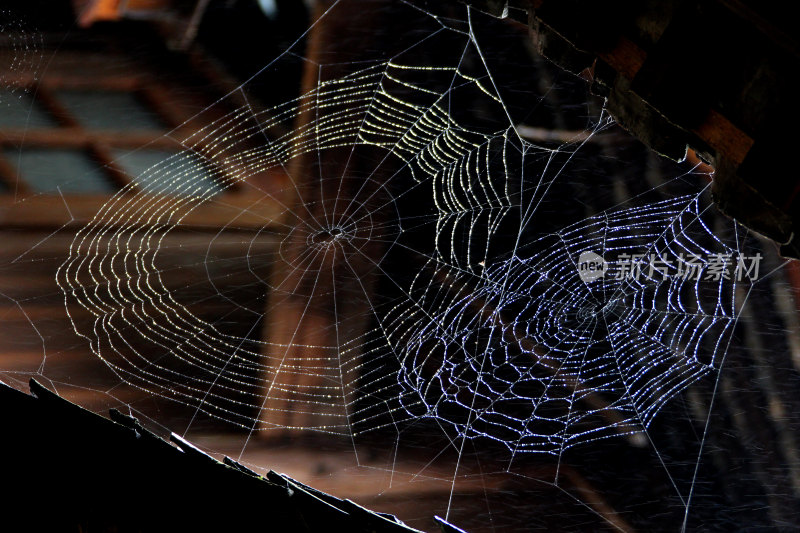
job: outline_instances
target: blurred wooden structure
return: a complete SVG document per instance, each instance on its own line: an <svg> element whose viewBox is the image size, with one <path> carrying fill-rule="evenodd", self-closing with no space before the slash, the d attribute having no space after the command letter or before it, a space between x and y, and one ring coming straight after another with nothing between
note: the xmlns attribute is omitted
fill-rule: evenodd
<svg viewBox="0 0 800 533"><path fill-rule="evenodd" d="M8 95L8 104L21 108L16 114L27 114L29 122L0 123L0 202L4 208L0 218L5 226L13 225L52 227L67 225L78 227L86 223L115 191L129 185L135 174L158 160L187 149L181 140L189 138L203 126L229 111L223 105L211 108L199 119L198 114L222 95L230 83L209 58L189 57L183 73L170 70L176 65L159 65L155 57L130 54L122 40L93 38L86 42L79 37L60 42L57 54L47 58L41 76L36 72L5 72L2 77L14 93ZM42 157L58 151L67 151L75 157L85 159L87 167L99 176L99 184L79 184L89 173L61 176L63 185L60 189L32 186L25 178L25 168L15 168L25 160L15 156L33 149ZM185 221L186 225L215 231L262 196L235 184L224 191L215 203L198 207ZM257 183L277 196L286 185L285 175L277 170ZM237 217L237 225L258 229L264 225L262 216ZM126 169L125 154L135 150L151 157ZM0 64L10 65L16 50L0 50ZM209 175L229 171L206 159ZM205 79L210 90L198 92L193 86ZM70 194L70 186L76 185L80 193ZM193 62L203 64L203 69L193 70ZM129 120L131 115L139 115L138 123ZM202 145L192 145L192 150L202 150ZM45 48L41 53L54 53Z"/></svg>
<svg viewBox="0 0 800 533"><path fill-rule="evenodd" d="M14 39L0 42L0 77L4 85L0 94L0 236L2 240L0 284L0 347L3 369L11 374L51 370L54 381L70 375L88 377L100 391L113 386L115 380L101 362L85 355L85 347L69 332L72 328L55 282L56 271L66 256L75 232L97 216L103 205L118 191L156 193L153 184L141 180L140 174L149 166L181 152L196 152L206 173L208 186L223 191L188 214L167 241L167 261L174 265L165 272L166 283L176 290L207 277L198 255L204 250L223 262L245 255L242 233L262 235L253 242L252 252L269 256L276 247L271 222L281 219L280 195L286 188L286 175L281 170L251 175L249 183L220 186L236 170L223 165L224 153L213 159L200 155L212 138L185 141L201 128L242 103L234 97L217 106L208 107L228 92L233 83L211 58L196 50L182 56L165 51L160 36L145 24L118 28L69 34L45 33L29 48L19 49ZM71 400L102 410L113 404L143 397L133 389L120 388L117 395L94 394L82 386L60 391ZM213 302L196 310L202 317L216 311ZM30 338L46 337L53 351ZM226 279L235 286L243 281L233 273ZM24 62L18 60L22 54L38 55ZM30 69L17 68L20 64L36 66ZM88 322L89 315L73 317ZM246 105L258 106L253 99Z"/></svg>
<svg viewBox="0 0 800 533"><path fill-rule="evenodd" d="M297 218L290 223L300 228L309 228L309 239L303 231L288 243L285 257L273 266L271 292L267 300L263 339L275 345L268 359L275 362L265 376L265 399L260 416L262 438L277 438L309 428L328 428L333 431L347 433L350 425L349 410L355 402L354 390L361 357L359 344L370 324L375 297L376 269L386 246L380 239L367 239L364 231L350 228L354 205L367 201L377 204L385 203L387 191L382 189L383 180L392 173L392 161L374 168L374 161L385 159L385 152L376 148L344 148L302 153L289 163L289 172L296 180L297 196L290 201ZM321 82L348 74L343 65L325 69L324 78L320 79L319 65L354 59L352 50L371 50L380 45L375 42L350 42L343 36L352 23L359 27L384 27L383 16L349 3L346 12L321 19L309 34L308 55L300 94L309 93ZM317 109L312 107L296 118L295 129L300 130L313 122ZM313 19L319 19L334 3L318 1ZM377 227L387 223L378 213L369 221ZM306 360L307 371L298 370L289 362ZM285 388L298 390L300 399L287 391L283 397L274 393Z"/></svg>

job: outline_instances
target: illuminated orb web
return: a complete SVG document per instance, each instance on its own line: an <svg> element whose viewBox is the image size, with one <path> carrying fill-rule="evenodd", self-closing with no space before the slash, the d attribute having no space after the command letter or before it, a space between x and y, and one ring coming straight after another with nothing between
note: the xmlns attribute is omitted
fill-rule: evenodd
<svg viewBox="0 0 800 533"><path fill-rule="evenodd" d="M292 346L227 334L216 322L202 319L191 311L192 303L169 288L163 277L171 267L159 263L171 233L199 206L216 203L219 193L237 184L247 187L250 176L277 168L287 169L294 160L306 154L321 158L331 151L369 149L379 154L363 183L379 181L378 192L364 194L359 190L349 196L287 207L283 192L273 193L253 188L264 196L247 210L249 215L260 213L260 201L280 206L280 213L263 212L264 226L283 233L277 254L290 270L319 277L326 253L338 250L350 259L359 257L366 242L377 240L392 248L406 227L420 225L420 219L386 222L386 212L396 217L395 180L406 179L405 186L426 191L436 208L422 218L442 236L462 231L477 220L488 221L492 229L514 203L505 183L510 168L518 168L524 145L507 123L495 130L462 125L447 109L461 101L484 99L498 117L506 117L500 98L482 81L454 67L421 67L391 62L377 63L343 77L320 82L317 88L297 99L260 113L245 105L216 120L180 143L187 149L154 165L108 201L89 224L78 232L56 277L76 332L88 340L92 351L125 383L180 402L212 416L252 430L258 429L258 412L273 402L300 402L317 410L334 412L344 404L346 414L336 422L304 428L349 435L356 419L371 419L373 409L355 407L356 397L338 391L358 389L357 381L369 380L372 386L397 385L394 376L359 376L359 361L348 357L363 340L353 338L334 345L300 341L302 355L287 355ZM291 293L298 288L274 282L252 269L250 293ZM301 115L310 119L276 139L264 134L276 125L293 126ZM290 382L298 374L335 382L313 387ZM209 262L207 281L212 285L226 274ZM529 153L556 154L560 150L527 146ZM304 187L293 180L289 192L304 197ZM290 250L297 242L306 244L304 253L292 257ZM214 174L214 186L209 186L209 168L226 168L227 172ZM342 173L329 173L319 179L348 181ZM315 215L316 210L332 203L342 209ZM390 160L396 169L388 176L380 174ZM248 264L256 264L260 258L247 255ZM89 322L72 317L89 313Z"/></svg>
<svg viewBox="0 0 800 533"><path fill-rule="evenodd" d="M403 362L400 378L411 414L435 419L455 429L460 437L498 440L515 452L560 453L568 447L587 441L645 430L662 405L707 373L716 371L729 342L738 315L734 296L736 284L749 282L743 269L740 277L733 264L740 257L736 248L725 244L706 226L698 197L692 196L596 215L518 249L509 259L488 265L479 276L433 259L412 288L413 302L395 309L387 324ZM583 254L595 254L606 261L603 275L590 280L581 277L578 266ZM730 269L717 277L712 263L730 260Z"/></svg>

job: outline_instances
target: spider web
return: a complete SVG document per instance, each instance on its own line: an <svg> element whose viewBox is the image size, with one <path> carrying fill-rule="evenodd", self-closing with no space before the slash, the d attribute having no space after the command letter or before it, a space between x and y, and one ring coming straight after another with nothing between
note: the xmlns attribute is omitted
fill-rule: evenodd
<svg viewBox="0 0 800 533"><path fill-rule="evenodd" d="M243 430L242 455L261 438L311 432L349 439L358 458L360 439L392 434L394 453L417 435L438 432L455 459L448 513L452 507L459 467L473 449L500 447L507 474L525 457L543 454L557 458L555 474L519 474L557 484L569 449L585 450L618 439L635 447L654 443L651 427L691 386L700 387L706 407L696 420L707 431L721 370L736 340L744 302L780 265L758 274L738 268L763 250L758 238L710 208L706 175L693 170L629 195L592 180L590 156L618 131L606 112L583 106L571 140L529 139L521 125L544 110L546 98L516 94L500 64L504 55L473 21L477 13L460 9L456 18L403 2L401 8L427 24L402 39L387 57L316 63L293 48L284 54L315 65L316 82L298 98L262 111L248 102L257 75L212 108L234 107L185 139L169 133L185 150L152 166L115 195L74 238L56 276L73 329L120 383L189 407L184 434L204 416ZM225 193L244 190L253 200L210 240L195 245L185 221L204 206L225 204ZM698 470L680 479L656 452L688 518ZM215 248L229 232L239 233L236 262ZM174 283L182 268L195 267L201 263L205 279ZM278 172L287 179L276 189L253 178ZM220 307L217 315L196 311L209 301ZM697 469L707 434L697 439ZM721 259L731 262L724 272L715 271ZM586 277L587 261L600 270ZM323 20L347 2L335 2ZM243 220L260 220L256 231Z"/></svg>
<svg viewBox="0 0 800 533"><path fill-rule="evenodd" d="M624 255L659 258L689 254L700 257L737 252L717 239L700 219L701 211L697 197L681 197L641 207L621 210L592 217L519 248L509 259L487 266L480 277L437 261L429 265L435 276L415 280L413 303L397 310L397 330L402 332L392 345L402 346L401 382L425 408L418 416L431 416L455 425L461 437L487 437L500 440L515 452L533 451L559 453L573 444L646 428L664 403L705 374L718 368L720 353L724 353L737 314L731 280L703 281L708 264L697 264L698 273L691 277L675 276L680 265L670 265L668 272L636 279L619 274L626 261L610 260L604 276L587 283L578 273L579 257L588 252L607 257ZM440 360L430 376L421 370L438 351ZM598 408L583 403L600 393L608 403ZM437 279L459 288L455 291L443 291ZM458 415L441 414L452 407L463 412ZM529 256L523 254L525 249L537 250ZM413 413L416 404L406 406Z"/></svg>
<svg viewBox="0 0 800 533"><path fill-rule="evenodd" d="M66 297L68 313L78 305L93 315L91 330L75 329L90 342L91 349L125 381L190 404L202 411L250 429L269 430L274 424L257 425L252 412L263 418L272 401L337 413L337 421L310 428L344 434L376 424L372 405L356 406L359 388L379 394L396 383L387 376L361 372L357 346L303 345L301 357L290 357L289 346L263 341L256 351L195 315L167 289L156 261L165 236L189 213L219 192L206 186L204 167L224 165L234 170L218 180L223 189L262 171L287 166L302 156L350 148L349 159L363 146L384 150L366 179L383 174L388 160L398 160L397 169L373 188L361 184L343 209L322 198L322 213L291 210L278 224L286 229L282 255L291 269L311 272L316 286L329 262L334 276L361 274L350 264L363 259L382 272L386 267L361 250L370 242L385 242L387 258L395 246L426 259L421 271L388 310L371 309L385 345L370 345L370 357L397 360L402 412L391 406L393 421L428 416L454 425L461 436L484 436L500 440L516 451L558 451L573 442L645 427L665 401L713 368L735 316L730 283L723 279L711 290L669 275L664 282L616 281L612 262L611 280L588 285L578 278L577 259L583 251L710 255L696 240L711 240L722 252L733 253L702 224L696 198L684 197L650 206L609 212L528 244L522 243L524 226L533 215L547 176L528 177L529 159L543 158L545 169L575 147L542 148L520 138L512 127L486 132L454 118L460 103L484 99L495 116L507 117L489 72L476 77L457 67L415 65L388 60L328 81L289 103L261 113L240 107L181 143L187 150L148 169L142 179L163 189L124 188L76 237L56 278ZM395 191L406 170L410 177L402 186L431 193L435 211L409 223ZM434 224L433 254L412 248L404 234ZM298 116L311 116L307 122L276 139L265 139L265 132ZM581 398L596 392L617 397L603 410L581 408ZM510 254L493 246L497 231L515 226L516 239ZM292 386L292 375L309 371L323 383L312 387ZM266 288L291 294L302 290L287 277ZM615 421L587 430L582 421L602 415L606 409ZM503 224L507 214L524 199L526 211L517 223ZM720 341L708 356L698 353L706 335L715 335ZM504 414L506 404L518 412L521 402L531 406L516 415ZM461 289L449 295L442 287L444 280ZM481 52L469 34L464 48ZM295 242L305 243L297 258L290 249ZM430 376L423 369L430 359L437 361ZM144 342L147 350L133 348L132 337ZM321 179L348 181L344 174ZM524 249L545 250L526 257ZM444 413L456 405L463 413ZM313 302L313 287L305 299Z"/></svg>

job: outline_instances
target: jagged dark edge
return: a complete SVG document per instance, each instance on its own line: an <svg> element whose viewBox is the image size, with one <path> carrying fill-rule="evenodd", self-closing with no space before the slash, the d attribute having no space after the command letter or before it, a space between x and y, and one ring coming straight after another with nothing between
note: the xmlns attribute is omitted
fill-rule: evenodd
<svg viewBox="0 0 800 533"><path fill-rule="evenodd" d="M321 528L337 530L397 533L419 531L406 525L390 514L374 512L348 500L343 500L303 484L282 474L271 472L265 478L226 456L222 463L176 434L171 435L172 444L143 427L136 418L126 415L115 409L110 410L110 420L63 399L32 378L30 384L31 396L0 382L0 418L4 424L7 418L2 412L32 411L44 414L43 419L31 421L42 426L49 425L48 419L58 420L61 425L92 430L91 438L112 445L125 438L135 453L161 455L174 465L176 470L188 466L201 478L218 479L222 469L237 476L235 484L246 485L255 481L258 485L245 488L250 491L264 490L265 504L263 509L252 510L254 515L264 515L268 508L284 509L288 506L295 509L301 520L297 530L317 531ZM437 522L445 532L460 532L461 530L436 517ZM123 471L122 465L108 465L109 472ZM243 486L237 486L236 490L243 490ZM37 479L35 483L47 482ZM120 457L121 464L126 457Z"/></svg>

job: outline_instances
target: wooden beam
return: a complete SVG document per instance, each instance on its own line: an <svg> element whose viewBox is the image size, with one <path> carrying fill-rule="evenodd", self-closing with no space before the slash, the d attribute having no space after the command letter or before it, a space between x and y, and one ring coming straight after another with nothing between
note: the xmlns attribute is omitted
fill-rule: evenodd
<svg viewBox="0 0 800 533"><path fill-rule="evenodd" d="M383 253L384 243L366 236L338 239L334 234L339 222L348 220L347 209L369 199L377 205L386 200L380 195L382 181L393 173L389 163L376 170L374 162L382 159L386 152L374 147L342 148L306 152L289 161L289 175L295 178L297 195L291 200L293 217L286 222L294 227L277 263L273 267L262 338L265 342L264 359L270 366L264 373L263 399L258 428L264 438L282 438L294 435L308 428L345 434L349 432L350 416L360 364L360 343L369 325L376 274L374 267ZM352 27L384 27L390 14L357 9L356 4L347 4L350 11L324 17L333 2L325 0L316 3L315 24L310 34L301 92L314 99L312 91L320 80L319 64L331 62L336 63L325 70L325 79L334 79L347 73L348 65L342 58L352 59L352 50L368 50L384 45L365 35L354 48ZM304 129L316 119L317 109L312 105L297 117L296 129ZM377 225L384 223L375 212L371 223Z"/></svg>
<svg viewBox="0 0 800 533"><path fill-rule="evenodd" d="M0 182L4 185L7 190L7 194L14 196L30 194L30 189L24 181L20 180L17 172L13 165L8 161L4 154L0 150Z"/></svg>
<svg viewBox="0 0 800 533"><path fill-rule="evenodd" d="M93 220L100 210L111 198L106 195L43 195L30 196L20 199L12 194L0 195L0 226L18 228L60 228L64 226L77 227L83 226ZM201 231L219 232L221 228L236 230L250 231L268 228L272 231L282 231L282 221L285 209L280 203L267 196L256 194L223 194L205 202L187 214L183 219L177 229L183 228ZM171 198L140 194L139 202L169 202Z"/></svg>
<svg viewBox="0 0 800 533"><path fill-rule="evenodd" d="M53 116L60 126L75 129L81 129L81 124L61 103L47 87L36 84L31 91L32 96Z"/></svg>
<svg viewBox="0 0 800 533"><path fill-rule="evenodd" d="M0 144L9 144L15 146L65 148L86 148L95 143L101 142L113 148L135 149L146 146L151 148L158 149L180 151L182 147L179 142L172 138L165 136L163 131L125 131L87 130L77 127L54 128L6 129L0 130Z"/></svg>

